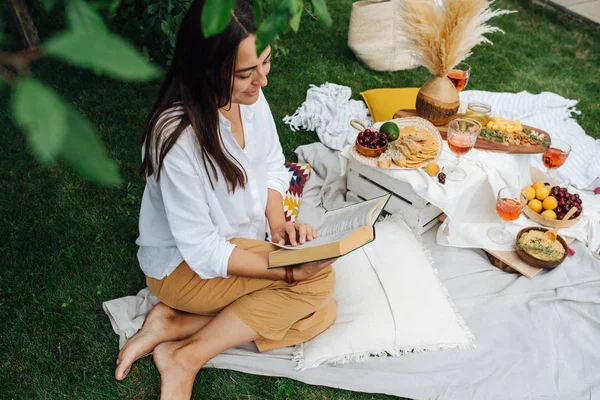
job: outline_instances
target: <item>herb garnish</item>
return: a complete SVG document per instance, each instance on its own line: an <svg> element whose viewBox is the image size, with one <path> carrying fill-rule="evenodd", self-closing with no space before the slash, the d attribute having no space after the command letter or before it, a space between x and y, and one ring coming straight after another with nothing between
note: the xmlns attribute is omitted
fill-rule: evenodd
<svg viewBox="0 0 600 400"><path fill-rule="evenodd" d="M541 144L547 147L550 143L547 136L541 133L530 130L524 127L523 128L523 133L527 135L533 142L537 144Z"/></svg>
<svg viewBox="0 0 600 400"><path fill-rule="evenodd" d="M485 127L481 129L480 135L481 137L486 140L499 143L503 143L507 140L505 134L500 131L495 130L486 128Z"/></svg>

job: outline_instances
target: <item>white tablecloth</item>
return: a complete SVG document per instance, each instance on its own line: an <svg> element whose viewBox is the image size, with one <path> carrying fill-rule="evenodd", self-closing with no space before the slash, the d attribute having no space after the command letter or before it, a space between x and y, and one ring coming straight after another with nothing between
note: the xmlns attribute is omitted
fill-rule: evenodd
<svg viewBox="0 0 600 400"><path fill-rule="evenodd" d="M502 245L492 242L486 233L490 227L499 226L501 222L495 211L496 195L501 188L508 186L523 188L531 183L530 168L541 168L541 155L505 154L474 149L460 159L460 165L467 173L467 179L458 182L447 179L445 186L438 183L437 179L429 177L422 169L412 170L379 170L383 173L410 184L415 192L442 210L448 217L447 223L440 227L437 237L438 245L496 250L513 250L513 243ZM587 136L571 115L577 102L565 99L552 93L534 95L524 92L515 94L469 91L461 93L461 102L463 109L468 102L476 99L491 104L493 115L501 115L508 119L519 119L524 123L546 130L554 137L560 137L569 141L573 149L566 163L558 171L557 177L579 187L585 187L593 183L600 175L600 141ZM584 214L581 223L560 233L581 240L596 254L600 249L600 196L595 196L590 190L579 190L571 186L568 191L581 194L584 204ZM523 215L518 220L507 224L507 229L515 235L522 227L537 225ZM450 166L455 158L444 141L443 151L438 161L441 167ZM342 165L349 156L349 145L341 153Z"/></svg>
<svg viewBox="0 0 600 400"><path fill-rule="evenodd" d="M436 178L429 177L422 169L412 170L379 170L383 173L410 184L415 192L429 202L440 208L448 217L446 223L440 226L437 238L438 245L471 248L483 248L493 250L513 250L514 243L503 245L492 242L486 234L490 227L499 226L501 222L495 211L496 195L501 188L508 186L523 187L531 183L530 170L530 163L533 156L487 152L474 149L461 159L460 165L467 173L467 179L459 182L447 179L445 185L440 184ZM584 191L569 187L570 192L579 193L583 200L584 214L580 223L571 228L562 230L561 234L573 237L583 241L593 251L597 253L600 249L600 196L596 196L590 191ZM537 225L523 215L518 220L507 224L507 229L515 234L525 226ZM445 141L443 150L438 162L441 167L451 165L455 156L448 149ZM342 157L349 157L348 151L342 153Z"/></svg>

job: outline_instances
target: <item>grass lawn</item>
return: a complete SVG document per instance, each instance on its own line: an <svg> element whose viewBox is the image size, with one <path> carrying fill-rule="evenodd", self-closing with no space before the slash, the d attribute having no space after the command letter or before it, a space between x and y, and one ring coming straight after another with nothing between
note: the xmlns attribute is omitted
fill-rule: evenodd
<svg viewBox="0 0 600 400"><path fill-rule="evenodd" d="M119 188L98 187L83 181L61 163L42 168L30 155L24 136L14 128L7 112L8 104L6 94L0 97L0 147L3 151L0 163L0 322L0 399L135 399L158 398L160 387L159 376L150 358L137 362L126 380L118 384L113 377L118 340L100 306L103 301L135 293L145 285L136 257L137 222L144 180L134 172L141 156L136 143L145 117L157 94L159 82L147 84L127 84L103 78L53 62L41 62L34 72L70 99L96 126L112 157L118 161L125 183ZM519 10L518 14L500 17L492 22L505 30L507 35L493 34L494 46L479 46L469 61L474 70L467 89L514 92L525 90L534 93L549 91L580 101L577 119L588 134L600 139L600 32L540 8L513 0L501 0L500 6ZM326 29L305 15L299 35L285 35L279 43L288 53L277 52L266 92L276 119L287 160L293 158L293 150L299 145L317 141L315 133L291 132L281 121L282 117L293 112L303 101L309 84L321 84L327 81L351 86L356 99L360 90L379 87L418 87L430 76L423 68L392 73L372 72L358 63L346 45L351 0L329 0L329 6L334 19L334 26ZM197 376L195 399L384 399L390 396L364 394L307 385L287 379L260 377L237 372L206 369Z"/></svg>

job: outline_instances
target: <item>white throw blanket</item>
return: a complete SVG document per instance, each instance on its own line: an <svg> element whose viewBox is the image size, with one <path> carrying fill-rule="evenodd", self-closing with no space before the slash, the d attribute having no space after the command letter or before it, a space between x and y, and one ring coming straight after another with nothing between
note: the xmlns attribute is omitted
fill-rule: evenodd
<svg viewBox="0 0 600 400"><path fill-rule="evenodd" d="M285 116L283 120L294 132L300 128L316 132L321 142L330 148L340 150L347 144L353 142L358 132L348 124L353 118L367 123L371 121L368 115L368 110L363 101L351 100L351 88L331 83L326 83L320 86L310 85L305 101L292 116Z"/></svg>

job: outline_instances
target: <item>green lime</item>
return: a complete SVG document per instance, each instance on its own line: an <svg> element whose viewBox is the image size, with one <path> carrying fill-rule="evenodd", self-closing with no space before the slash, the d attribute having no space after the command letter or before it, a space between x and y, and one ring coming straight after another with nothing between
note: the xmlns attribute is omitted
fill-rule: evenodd
<svg viewBox="0 0 600 400"><path fill-rule="evenodd" d="M399 136L399 129L397 125L393 122L388 121L383 124L379 129L380 134L381 133L386 133L390 142L393 141L397 140Z"/></svg>

